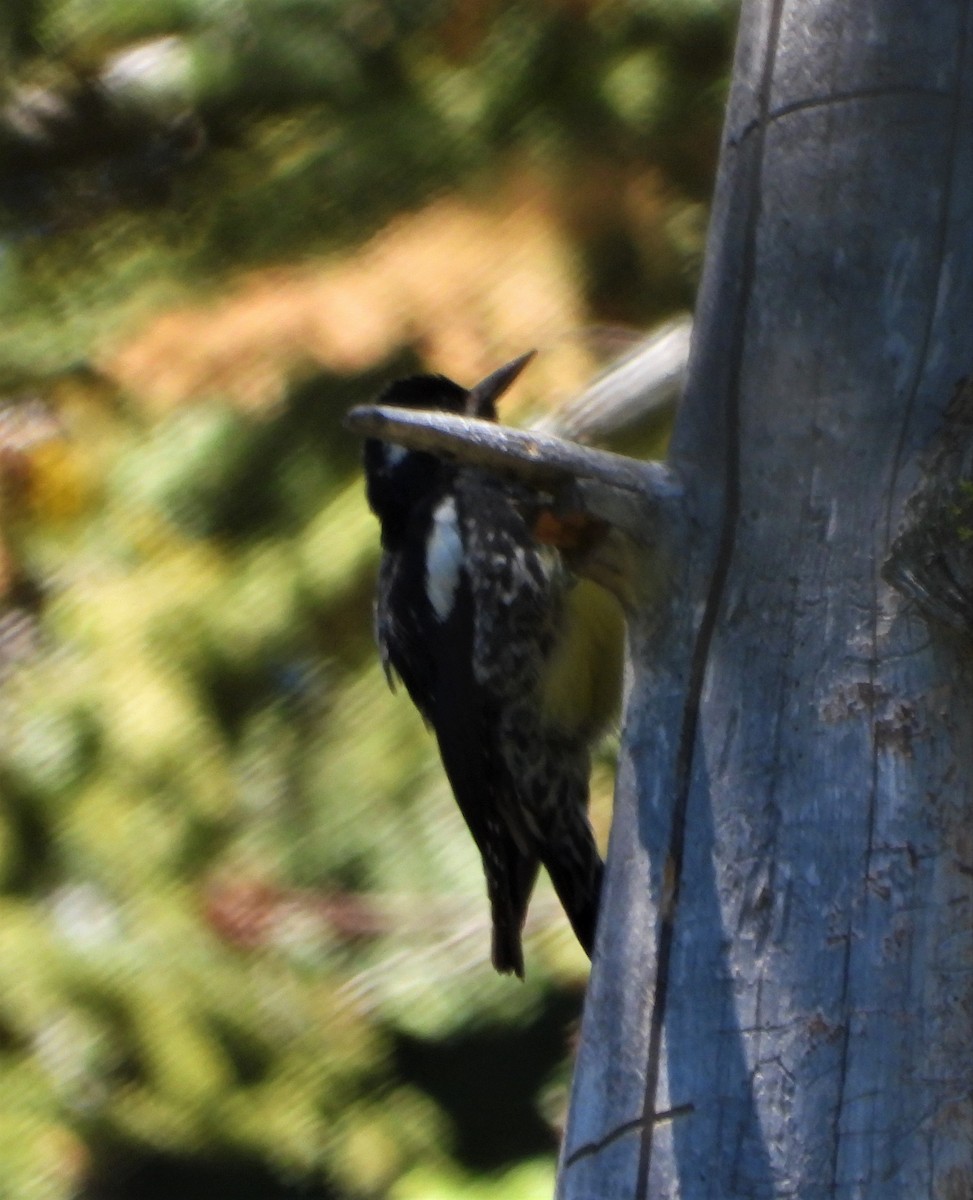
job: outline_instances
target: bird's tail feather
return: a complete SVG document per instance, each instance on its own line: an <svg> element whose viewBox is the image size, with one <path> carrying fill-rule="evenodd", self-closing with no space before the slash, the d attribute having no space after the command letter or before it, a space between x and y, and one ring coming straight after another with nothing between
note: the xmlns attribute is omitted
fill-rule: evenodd
<svg viewBox="0 0 973 1200"><path fill-rule="evenodd" d="M516 975L521 979L525 978L522 944L522 933L530 897L539 868L538 859L518 855L503 879L495 879L488 870L487 877L492 919L492 964L499 973Z"/></svg>
<svg viewBox="0 0 973 1200"><path fill-rule="evenodd" d="M543 856L543 861L559 899L578 940L588 957L592 957L599 910L599 905L604 869L591 829L585 819L583 823L570 831L571 835L550 844Z"/></svg>

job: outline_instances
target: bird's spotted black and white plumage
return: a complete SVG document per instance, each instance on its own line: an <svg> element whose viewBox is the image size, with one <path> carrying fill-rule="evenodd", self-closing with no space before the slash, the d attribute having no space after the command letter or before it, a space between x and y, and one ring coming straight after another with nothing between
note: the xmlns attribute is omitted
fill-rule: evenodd
<svg viewBox="0 0 973 1200"><path fill-rule="evenodd" d="M452 789L482 857L493 921L492 959L497 971L524 974L521 933L539 865L544 864L582 947L591 955L603 868L587 817L589 749L617 695L621 658L621 614L608 596L591 619L578 616L587 585L571 576L558 550L539 541L533 531L540 504L537 495L515 481L371 438L363 450L368 500L381 525L382 555L376 601L376 637L390 682L397 676L434 732ZM379 398L379 404L440 410L495 419L495 402L530 356L503 367L469 391L442 376L418 376L393 383Z"/></svg>

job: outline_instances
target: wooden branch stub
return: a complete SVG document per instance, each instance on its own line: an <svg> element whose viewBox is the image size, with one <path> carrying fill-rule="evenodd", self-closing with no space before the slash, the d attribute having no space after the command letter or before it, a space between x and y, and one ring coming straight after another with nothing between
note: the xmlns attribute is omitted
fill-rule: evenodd
<svg viewBox="0 0 973 1200"><path fill-rule="evenodd" d="M492 422L440 412L371 405L353 408L345 417L346 428L362 436L376 438L516 478L525 484L558 498L570 495L583 505L584 510L611 523L638 541L651 537L646 518L653 509L666 508L681 500L682 488L674 472L662 463L637 461L618 454L582 446L548 434L520 430Z"/></svg>
<svg viewBox="0 0 973 1200"><path fill-rule="evenodd" d="M599 439L622 431L656 414L674 409L685 386L693 322L690 315L682 314L657 327L628 352L616 360L577 397L547 413L531 427L535 430L577 440Z"/></svg>

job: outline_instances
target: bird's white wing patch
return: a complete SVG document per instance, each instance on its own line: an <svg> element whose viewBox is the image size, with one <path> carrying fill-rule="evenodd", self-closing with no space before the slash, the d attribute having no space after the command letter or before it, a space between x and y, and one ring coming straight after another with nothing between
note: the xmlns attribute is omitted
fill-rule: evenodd
<svg viewBox="0 0 973 1200"><path fill-rule="evenodd" d="M464 557L464 549L459 529L455 499L447 496L434 510L432 528L427 541L426 552L426 587L428 598L439 621L445 621L451 612Z"/></svg>

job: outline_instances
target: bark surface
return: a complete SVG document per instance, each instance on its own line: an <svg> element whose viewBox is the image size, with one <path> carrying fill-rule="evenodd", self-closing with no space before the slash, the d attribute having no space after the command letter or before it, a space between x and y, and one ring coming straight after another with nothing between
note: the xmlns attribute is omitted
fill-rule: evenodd
<svg viewBox="0 0 973 1200"><path fill-rule="evenodd" d="M603 912L559 1180L562 1200L853 1200L968 1200L973 1194L973 639L927 621L880 573L958 381L973 373L973 10L971 0L752 0L745 2L687 390L670 459L687 487L687 520L661 552L670 587L631 631L636 677L627 712Z"/></svg>

